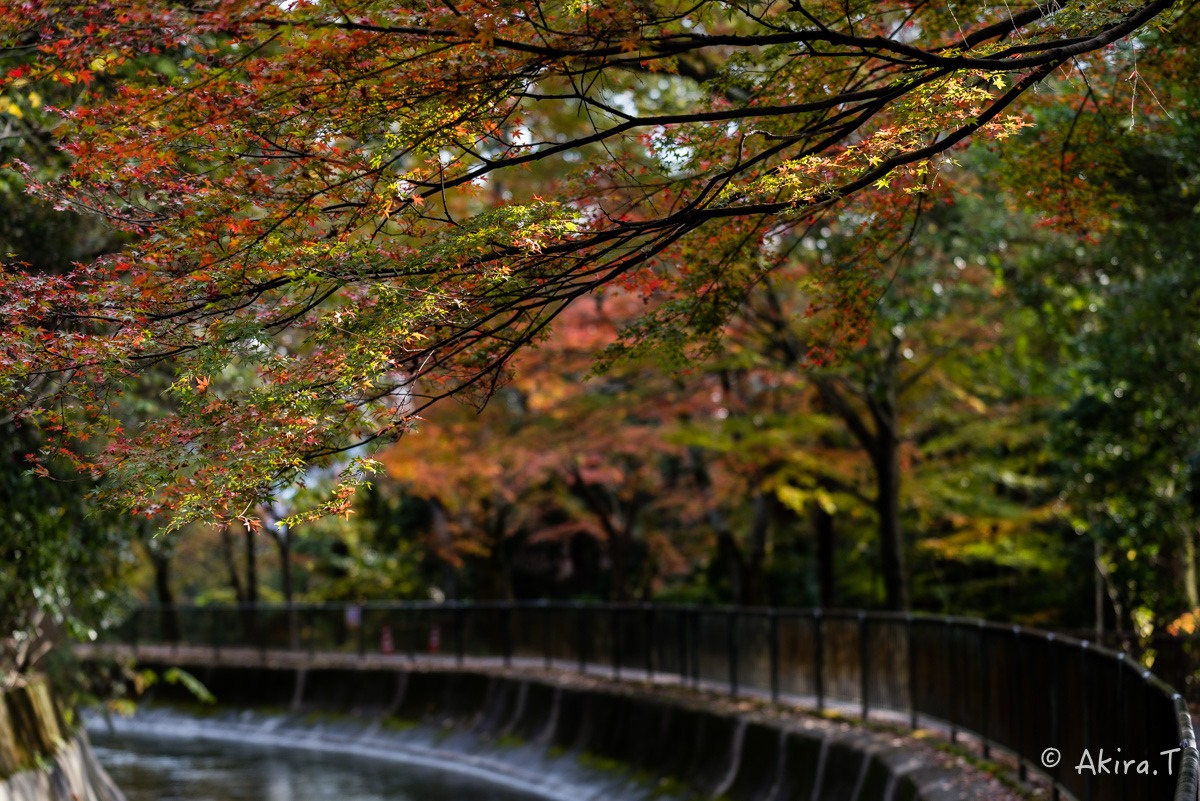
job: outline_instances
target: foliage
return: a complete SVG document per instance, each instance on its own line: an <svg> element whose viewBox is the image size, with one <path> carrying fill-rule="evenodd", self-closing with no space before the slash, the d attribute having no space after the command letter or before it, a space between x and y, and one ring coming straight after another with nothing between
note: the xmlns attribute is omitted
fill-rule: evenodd
<svg viewBox="0 0 1200 801"><path fill-rule="evenodd" d="M87 640L96 638L96 629L106 623L124 597L123 571L130 556L125 532L110 515L97 515L68 470L53 462L45 480L28 474L21 464L25 453L39 444L32 428L7 425L0 436L0 497L6 498L5 513L0 520L0 684L7 683L9 673L26 673L41 661L54 644L67 638Z"/></svg>
<svg viewBox="0 0 1200 801"><path fill-rule="evenodd" d="M255 507L320 463L352 453L332 498L288 524L350 509L350 494L376 470L368 451L406 433L423 407L450 394L484 400L508 379L515 352L540 340L569 304L614 283L633 291L675 290L676 316L700 321L687 295L704 298L705 329L718 332L763 263L745 261L763 240L787 239L823 215L904 210L942 182L951 149L973 137L1004 139L1028 126L1015 104L1064 65L1104 69L1115 42L1172 20L1172 0L1105 0L1013 10L990 3L832 2L675 2L431 3L222 0L184 5L153 0L8 0L0 3L0 44L7 59L3 112L18 121L41 109L54 86L71 95L52 108L54 143L71 161L60 177L14 162L34 194L62 208L97 215L133 238L128 247L54 276L12 264L0 276L0 395L7 410L55 437L48 458L72 459L83 472L113 476L109 501L140 514L168 513L171 527L203 519L257 525ZM127 427L113 408L139 375L153 368L170 372L169 410ZM857 333L869 318L873 264L865 277L829 280L826 307ZM836 348L815 342L812 359L824 361ZM650 324L651 339L686 328Z"/></svg>

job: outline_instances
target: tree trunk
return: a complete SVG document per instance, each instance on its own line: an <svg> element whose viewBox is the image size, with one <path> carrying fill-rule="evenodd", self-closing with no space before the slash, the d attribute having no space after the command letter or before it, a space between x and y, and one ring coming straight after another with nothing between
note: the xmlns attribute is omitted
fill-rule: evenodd
<svg viewBox="0 0 1200 801"><path fill-rule="evenodd" d="M444 600L457 600L457 578L455 568L451 561L454 548L453 538L446 510L439 500L433 499L431 505L433 520L433 525L438 547L438 552L442 562L443 582Z"/></svg>
<svg viewBox="0 0 1200 801"><path fill-rule="evenodd" d="M511 506L502 503L497 510L491 528L491 536L492 548L498 564L500 579L500 595L502 600L511 601L516 599L511 556L507 539L507 521Z"/></svg>
<svg viewBox="0 0 1200 801"><path fill-rule="evenodd" d="M908 597L903 561L903 544L900 520L899 422L896 415L897 397L895 366L897 339L893 338L892 348L887 359L887 366L858 393L870 411L873 427L869 427L833 379L816 378L815 382L823 400L845 423L860 445L870 456L876 479L876 495L874 503L879 523L879 536L886 608L895 611L907 611Z"/></svg>
<svg viewBox="0 0 1200 801"><path fill-rule="evenodd" d="M245 602L245 598L240 577L235 558L232 538L228 526L221 528L222 548L231 586L234 592L236 602L239 606Z"/></svg>
<svg viewBox="0 0 1200 801"><path fill-rule="evenodd" d="M246 569L246 600L249 607L253 609L256 605L258 600L257 571L255 546L256 542L256 535L248 526L244 533L244 537Z"/></svg>
<svg viewBox="0 0 1200 801"><path fill-rule="evenodd" d="M179 641L180 635L178 616L173 595L170 584L170 555L160 550L151 551L151 559L155 573L155 583L159 604L161 608L161 635L164 641L174 643Z"/></svg>
<svg viewBox="0 0 1200 801"><path fill-rule="evenodd" d="M690 459L693 479L706 504L706 515L709 525L716 535L717 543L716 565L726 569L730 587L731 601L734 605L743 605L745 601L746 575L746 563L740 546L730 529L725 518L710 492L711 482L706 463L703 458L703 450L697 447L690 447L688 451Z"/></svg>
<svg viewBox="0 0 1200 801"><path fill-rule="evenodd" d="M761 490L755 493L753 500L753 514L748 543L745 574L745 602L754 605L762 605L766 603L766 583L763 576L769 530L772 495Z"/></svg>
<svg viewBox="0 0 1200 801"><path fill-rule="evenodd" d="M296 611L293 607L294 593L290 560L290 531L285 527L280 530L270 529L270 534L277 547L280 565L281 588L288 611L289 646L291 650L298 650L300 646L298 616Z"/></svg>
<svg viewBox="0 0 1200 801"><path fill-rule="evenodd" d="M881 431L877 443L877 451L873 456L877 482L877 492L875 504L878 517L885 599L886 608L893 611L907 611L909 603L903 560L903 542L900 518L899 490L900 486L899 447L894 438Z"/></svg>
<svg viewBox="0 0 1200 801"><path fill-rule="evenodd" d="M256 543L256 536L252 528L246 527L244 533L246 572L246 607L244 612L245 622L245 628L247 639L254 641L260 641L260 623L257 610L258 594L257 562L255 549Z"/></svg>
<svg viewBox="0 0 1200 801"><path fill-rule="evenodd" d="M729 579L731 600L732 604L736 606L746 605L746 561L741 548L736 539L728 529L723 528L718 530L717 541L717 558L718 564L724 566Z"/></svg>
<svg viewBox="0 0 1200 801"><path fill-rule="evenodd" d="M817 542L818 581L820 606L826 609L835 608L837 603L835 584L835 539L834 518L818 502L813 507L813 521Z"/></svg>

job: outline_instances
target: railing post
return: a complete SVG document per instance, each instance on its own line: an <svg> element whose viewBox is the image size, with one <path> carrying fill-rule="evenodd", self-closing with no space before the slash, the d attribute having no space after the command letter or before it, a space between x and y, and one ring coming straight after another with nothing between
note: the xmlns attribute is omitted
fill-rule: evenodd
<svg viewBox="0 0 1200 801"><path fill-rule="evenodd" d="M214 607L211 611L211 617L210 621L211 629L211 639L213 652L215 660L219 660L221 640L221 633L219 617L219 610Z"/></svg>
<svg viewBox="0 0 1200 801"><path fill-rule="evenodd" d="M687 626L687 613L681 609L676 609L675 616L678 644L677 663L681 687L686 685L689 673L688 667Z"/></svg>
<svg viewBox="0 0 1200 801"><path fill-rule="evenodd" d="M297 652L300 650L299 623L295 601L291 601L287 603L288 643L288 650L292 652Z"/></svg>
<svg viewBox="0 0 1200 801"><path fill-rule="evenodd" d="M817 703L817 710L821 712L824 708L824 638L822 613L820 609L813 609L814 633L814 681Z"/></svg>
<svg viewBox="0 0 1200 801"><path fill-rule="evenodd" d="M944 620L944 636L949 665L950 695L949 701L950 711L950 740L952 744L957 743L959 711L959 706L957 650L953 645L954 629L953 619L948 616Z"/></svg>
<svg viewBox="0 0 1200 801"><path fill-rule="evenodd" d="M860 645L860 679L861 713L862 721L866 723L869 713L869 683L870 663L868 621L865 612L860 610L857 615Z"/></svg>
<svg viewBox="0 0 1200 801"><path fill-rule="evenodd" d="M780 691L779 650L779 624L776 609L768 609L767 613L769 645L770 675L770 690L772 702L778 702Z"/></svg>
<svg viewBox="0 0 1200 801"><path fill-rule="evenodd" d="M990 665L986 644L986 622L981 619L978 623L979 631L978 648L982 666L982 725L980 734L981 738L982 752L984 759L990 759L990 748L989 739L991 700Z"/></svg>
<svg viewBox="0 0 1200 801"><path fill-rule="evenodd" d="M261 660L266 663L267 639L267 634L265 622L265 616L260 608L255 607L255 622L254 633L256 637Z"/></svg>
<svg viewBox="0 0 1200 801"><path fill-rule="evenodd" d="M366 631L367 611L365 605L359 605L358 624L356 634L356 645L358 658L361 660L365 659L366 647Z"/></svg>
<svg viewBox="0 0 1200 801"><path fill-rule="evenodd" d="M315 657L316 643L315 645L316 633L316 614L313 608L310 607L307 611L307 616L309 624L308 629L308 648L310 661Z"/></svg>
<svg viewBox="0 0 1200 801"><path fill-rule="evenodd" d="M1091 705L1088 701L1092 698L1091 677L1090 663L1088 659L1089 641L1083 640L1080 647L1080 682L1082 686L1082 698L1086 700L1082 705L1082 735L1084 751L1090 751ZM1086 780L1086 801L1093 801L1095 794L1095 783L1090 775Z"/></svg>
<svg viewBox="0 0 1200 801"><path fill-rule="evenodd" d="M1027 782L1027 766L1024 756L1022 745L1024 741L1024 711L1025 703L1023 673L1022 647L1023 641L1020 625L1013 625L1012 630L1014 637L1012 662L1016 665L1011 673L1010 683L1015 685L1015 690L1010 690L1017 719L1015 730L1016 750L1019 780L1023 783Z"/></svg>
<svg viewBox="0 0 1200 801"><path fill-rule="evenodd" d="M1050 743L1060 743L1058 678L1057 661L1057 649L1055 645L1055 636L1052 632L1046 636L1049 655L1049 664L1050 714L1051 722ZM1057 764L1050 768L1052 784L1052 797L1053 801L1059 801L1060 795L1058 778L1059 772Z"/></svg>
<svg viewBox="0 0 1200 801"><path fill-rule="evenodd" d="M1148 670L1143 670L1141 674L1143 684L1142 689L1142 700L1140 705L1142 709L1143 727L1144 730L1143 737L1144 748L1149 752L1152 741L1151 730L1151 717L1150 712L1152 705L1152 695L1153 689L1150 682L1151 672Z"/></svg>
<svg viewBox="0 0 1200 801"><path fill-rule="evenodd" d="M1129 746L1127 731L1128 724L1127 703L1123 693L1124 677L1126 670L1126 655L1123 651L1117 653L1117 668L1116 697L1118 701L1118 730L1120 734L1120 740L1119 747L1125 749ZM1127 773L1123 773L1121 781L1121 798L1128 798L1128 782Z"/></svg>
<svg viewBox="0 0 1200 801"><path fill-rule="evenodd" d="M620 610L618 606L613 606L610 611L611 664L613 679L620 679L621 659L620 636Z"/></svg>
<svg viewBox="0 0 1200 801"><path fill-rule="evenodd" d="M913 633L914 629L913 614L907 613L905 621L908 680L908 691L910 722L911 729L916 732L919 723L917 702L916 649Z"/></svg>
<svg viewBox="0 0 1200 801"><path fill-rule="evenodd" d="M654 665L654 631L655 615L653 607L649 604L643 605L643 623L645 635L644 639L645 647L645 665L648 683L653 681Z"/></svg>
<svg viewBox="0 0 1200 801"><path fill-rule="evenodd" d="M454 604L453 613L455 640L455 657L457 666L462 666L465 658L465 618L467 613L462 607L461 603L456 601Z"/></svg>
<svg viewBox="0 0 1200 801"><path fill-rule="evenodd" d="M737 634L736 630L737 618L737 611L732 607L727 614L727 639L726 644L729 684L731 697L737 697L738 691L738 667L736 641Z"/></svg>
<svg viewBox="0 0 1200 801"><path fill-rule="evenodd" d="M410 634L405 638L407 642L407 655L410 663L414 663L418 649L417 642L419 638L421 616L419 607L417 610L410 609L410 614L406 616L405 622Z"/></svg>
<svg viewBox="0 0 1200 801"><path fill-rule="evenodd" d="M698 689L700 681L700 651L701 647L700 640L700 631L701 627L700 618L700 611L694 608L691 613L692 635L692 670L693 688Z"/></svg>
<svg viewBox="0 0 1200 801"><path fill-rule="evenodd" d="M585 605L581 604L577 606L578 618L579 642L578 656L579 658L579 672L585 675L587 667L587 654L589 611Z"/></svg>
<svg viewBox="0 0 1200 801"><path fill-rule="evenodd" d="M503 665L507 668L511 666L513 645L512 640L513 604L507 602L502 609L501 618L502 652L503 650Z"/></svg>

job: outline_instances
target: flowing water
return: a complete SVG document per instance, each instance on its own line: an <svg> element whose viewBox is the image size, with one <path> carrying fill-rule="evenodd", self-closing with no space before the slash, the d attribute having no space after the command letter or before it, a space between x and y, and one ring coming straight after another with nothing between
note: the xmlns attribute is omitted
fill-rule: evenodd
<svg viewBox="0 0 1200 801"><path fill-rule="evenodd" d="M201 740L159 739L92 732L91 739L97 757L130 801L537 801L538 797L455 773L346 755Z"/></svg>

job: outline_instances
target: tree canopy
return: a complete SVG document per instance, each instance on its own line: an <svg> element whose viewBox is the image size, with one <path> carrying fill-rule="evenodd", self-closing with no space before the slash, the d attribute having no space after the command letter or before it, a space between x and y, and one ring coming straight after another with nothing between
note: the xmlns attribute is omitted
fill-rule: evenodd
<svg viewBox="0 0 1200 801"><path fill-rule="evenodd" d="M1034 106L1061 107L1068 142L1087 104L1158 102L1134 75L1178 12L1172 0L1010 4L856 0L613 2L225 0L180 4L156 0L0 0L0 50L6 78L0 109L67 157L57 170L13 161L31 193L62 208L100 217L129 237L126 247L57 272L10 263L0 275L0 401L18 420L34 422L52 437L41 458L67 457L86 472L109 475L115 503L142 514L170 513L171 521L255 519L254 507L322 463L344 470L331 500L308 515L346 511L352 489L374 470L368 450L404 435L428 404L453 394L481 403L507 380L514 354L545 339L550 325L578 298L612 287L644 297L646 311L609 355L661 350L683 364L704 337L722 331L740 301L826 218L857 227L854 265L824 277L833 324L800 355L799 363L822 362L847 330L858 340L879 295L878 273L916 209L954 175L952 149L974 138L1005 139L1029 126ZM119 399L147 375L170 383L155 415L130 416ZM1053 154L1042 152L1014 184L1038 194ZM1123 82L1102 80L1133 59L1135 73Z"/></svg>

